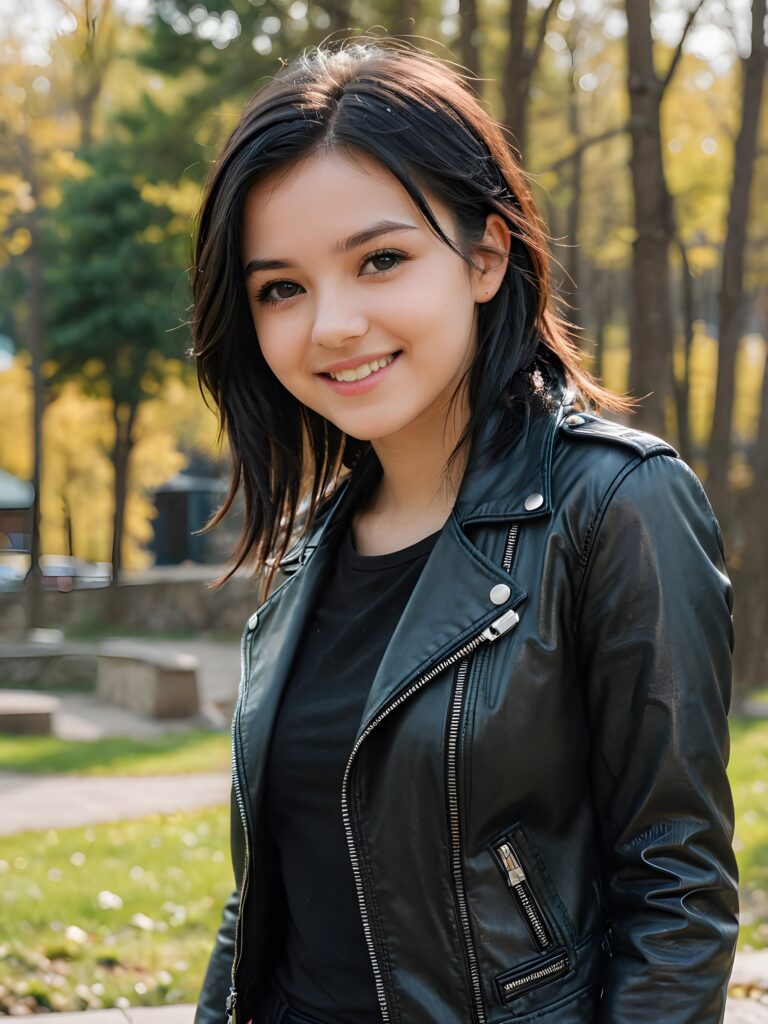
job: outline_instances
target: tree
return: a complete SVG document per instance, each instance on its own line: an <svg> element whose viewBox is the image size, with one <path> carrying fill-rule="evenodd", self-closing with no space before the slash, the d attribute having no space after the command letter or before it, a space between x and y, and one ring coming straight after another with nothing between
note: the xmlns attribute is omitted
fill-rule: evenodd
<svg viewBox="0 0 768 1024"><path fill-rule="evenodd" d="M505 123L514 134L517 149L525 161L527 157L528 112L532 80L540 61L548 25L557 5L556 0L549 0L547 6L539 15L535 27L533 47L529 47L526 42L529 0L509 0L508 15L508 36L506 57L503 70L502 87Z"/></svg>
<svg viewBox="0 0 768 1024"><path fill-rule="evenodd" d="M156 389L164 371L164 354L179 354L180 338L173 331L173 288L179 276L167 231L172 212L166 207L148 202L142 196L143 180L132 163L132 150L112 141L83 152L91 171L87 177L66 183L53 223L59 250L47 273L49 352L57 367L53 383L75 377L87 393L111 399L114 433L110 455L114 471L114 498L112 555L113 583L118 583L122 564L122 539L131 452L134 444L136 417L141 402Z"/></svg>
<svg viewBox="0 0 768 1024"><path fill-rule="evenodd" d="M728 473L732 448L732 430L736 377L736 357L744 323L744 273L751 191L758 149L758 132L768 57L764 28L766 13L766 0L754 0L752 7L751 52L742 61L742 89L741 124L735 144L727 228L722 261L719 301L719 337L715 403L708 455L708 490L715 509L726 523L730 517L726 508Z"/></svg>
<svg viewBox="0 0 768 1024"><path fill-rule="evenodd" d="M703 1L699 0L690 12L678 45L664 77L659 77L654 66L650 0L626 0L628 63L628 82L632 152L630 161L635 210L636 239L633 252L633 296L630 386L636 397L648 398L637 412L638 425L660 434L665 431L665 403L672 386L673 319L670 293L669 248L675 234L673 200L668 189L662 153L661 126L661 104L680 61L685 40Z"/></svg>

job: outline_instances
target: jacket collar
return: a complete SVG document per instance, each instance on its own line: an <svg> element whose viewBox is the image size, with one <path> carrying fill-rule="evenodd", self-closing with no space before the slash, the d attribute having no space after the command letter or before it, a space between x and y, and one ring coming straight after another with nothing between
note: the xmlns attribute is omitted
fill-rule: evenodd
<svg viewBox="0 0 768 1024"><path fill-rule="evenodd" d="M511 417L506 410L496 407L481 425L470 453L454 507L454 515L462 527L475 522L511 521L548 515L552 510L552 459L555 440L560 424L573 407L574 393L561 385L551 391L551 407L547 410L533 408L524 425L506 445L497 443L503 431L509 432ZM332 524L346 524L348 510L355 505L362 493L380 478L381 467L371 448L362 458L337 491L320 526L313 533L302 552L301 563L312 552ZM497 442L496 448L487 454L491 442Z"/></svg>
<svg viewBox="0 0 768 1024"><path fill-rule="evenodd" d="M551 393L552 408L546 410L535 407L528 417L521 432L518 427L516 437L489 456L484 454L485 448L509 426L509 413L497 407L483 424L468 462L453 510L462 526L475 522L525 519L548 515L552 510L552 489L551 484L553 448L560 423L573 405L573 394L561 386Z"/></svg>
<svg viewBox="0 0 768 1024"><path fill-rule="evenodd" d="M454 509L425 565L378 668L364 710L358 735L415 680L478 634L509 609L520 608L528 595L521 584L472 542L463 529L467 523L521 519L550 513L552 451L558 425L568 406L561 391L552 411L533 416L507 451L487 459L480 453L502 424L499 414L488 417L473 446ZM247 700L260 710L241 737L250 764L248 781L254 795L262 789L264 764L263 754L297 643L305 627L359 495L381 475L380 463L369 451L340 486L299 554L297 578L278 588L258 614L259 629L270 629L270 642L255 644ZM506 599L498 606L489 595L500 584L505 585ZM525 498L535 494L544 499L534 507L525 508Z"/></svg>

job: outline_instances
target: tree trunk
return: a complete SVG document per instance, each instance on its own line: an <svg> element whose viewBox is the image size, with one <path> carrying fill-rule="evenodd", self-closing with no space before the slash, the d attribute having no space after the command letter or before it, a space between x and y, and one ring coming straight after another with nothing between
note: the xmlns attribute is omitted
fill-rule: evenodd
<svg viewBox="0 0 768 1024"><path fill-rule="evenodd" d="M690 393L690 357L693 340L693 323L695 318L693 288L693 280L688 261L686 249L678 234L675 239L681 256L681 276L683 347L683 364L681 378L673 372L672 381L675 402L677 426L677 444L679 452L684 461L691 463L693 455L690 433L689 397Z"/></svg>
<svg viewBox="0 0 768 1024"><path fill-rule="evenodd" d="M766 0L754 0L752 7L752 45L750 54L742 63L742 120L734 152L734 163L719 295L719 328L718 361L714 411L709 445L707 487L710 499L725 528L729 525L732 513L728 501L728 475L731 453L737 353L743 325L744 301L744 269L751 186L754 174L761 105L768 54L763 29L766 13Z"/></svg>
<svg viewBox="0 0 768 1024"><path fill-rule="evenodd" d="M740 569L734 575L736 640L734 652L734 670L739 700L752 687L765 685L768 678L768 646L765 641L765 630L768 619L768 533L764 525L764 514L768 497L768 354L763 371L760 412L757 435L752 459L753 483L743 498L740 518L745 525Z"/></svg>
<svg viewBox="0 0 768 1024"><path fill-rule="evenodd" d="M593 304L595 341L593 371L598 380L602 381L604 370L604 358L605 332L609 317L608 298L608 285L607 276L610 271L595 269L593 273L592 300Z"/></svg>
<svg viewBox="0 0 768 1024"><path fill-rule="evenodd" d="M630 163L635 209L636 237L633 248L633 282L631 322L630 388L634 396L643 400L636 414L637 425L658 434L665 432L665 400L670 391L672 350L674 338L669 281L668 251L673 232L671 210L672 200L667 187L662 156L660 113L663 86L654 69L650 0L627 0L628 82L632 147Z"/></svg>
<svg viewBox="0 0 768 1024"><path fill-rule="evenodd" d="M508 19L508 37L506 57L502 77L502 95L505 123L515 138L517 151L521 156L525 153L527 129L526 119L529 82L528 56L525 45L525 33L528 5L527 0L509 0Z"/></svg>
<svg viewBox="0 0 768 1024"><path fill-rule="evenodd" d="M24 258L28 287L27 313L28 339L33 384L32 407L32 484L34 492L30 531L30 569L25 581L25 606L27 629L42 626L42 583L40 570L41 542L40 528L41 518L41 491L43 471L42 426L45 398L42 371L45 349L44 306L45 302L43 257L39 209L40 187L28 136L23 135L18 139L22 170L31 187L31 195L35 206L26 216L26 225L31 235L31 243Z"/></svg>
<svg viewBox="0 0 768 1024"><path fill-rule="evenodd" d="M67 491L67 487L65 484L61 494L62 505L63 525L65 540L65 552L68 556L73 557L74 553L72 507Z"/></svg>
<svg viewBox="0 0 768 1024"><path fill-rule="evenodd" d="M112 454L112 460L114 472L114 506L112 552L112 584L115 588L119 583L122 570L122 545L124 530L126 499L128 491L130 453L134 443L134 429L137 410L137 406L129 403L115 403L113 407L113 419L115 426L115 438Z"/></svg>
<svg viewBox="0 0 768 1024"><path fill-rule="evenodd" d="M583 317L581 312L582 298L578 291L581 278L581 252L578 242L580 231L581 208L582 196L583 150L577 147L571 163L570 186L571 190L566 213L566 233L565 240L567 247L565 254L564 265L567 277L563 285L563 291L569 296L568 301L572 304L568 311L568 318L577 326L583 326ZM574 81L575 73L573 49L571 52L572 64L571 68L568 111L568 129L572 138L580 139L580 125L578 95Z"/></svg>
<svg viewBox="0 0 768 1024"><path fill-rule="evenodd" d="M530 50L526 45L526 35L528 12L528 0L509 0L508 19L508 43L501 81L505 123L515 137L518 154L524 158L526 152L528 107L531 82L540 61L549 20L557 5L558 0L551 0L541 13L536 29L534 46Z"/></svg>
<svg viewBox="0 0 768 1024"><path fill-rule="evenodd" d="M477 79L480 74L479 41L480 42L477 0L459 0L459 37L460 59L462 63L473 75ZM479 96L483 94L482 81L473 81L473 87Z"/></svg>

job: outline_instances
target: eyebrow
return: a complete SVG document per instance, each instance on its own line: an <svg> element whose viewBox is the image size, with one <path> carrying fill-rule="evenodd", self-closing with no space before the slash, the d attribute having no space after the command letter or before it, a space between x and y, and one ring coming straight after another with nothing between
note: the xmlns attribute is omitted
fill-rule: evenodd
<svg viewBox="0 0 768 1024"><path fill-rule="evenodd" d="M384 220L351 235L347 238L334 244L331 249L331 253L335 255L348 253L377 237L384 234L399 231L418 230L415 225L391 220ZM260 271L291 268L295 265L293 261L285 259L251 259L243 269L243 275L245 279Z"/></svg>

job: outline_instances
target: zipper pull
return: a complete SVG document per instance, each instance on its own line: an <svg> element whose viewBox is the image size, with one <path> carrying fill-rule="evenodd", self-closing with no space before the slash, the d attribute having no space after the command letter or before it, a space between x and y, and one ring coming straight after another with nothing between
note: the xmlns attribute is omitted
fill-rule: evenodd
<svg viewBox="0 0 768 1024"><path fill-rule="evenodd" d="M514 609L510 609L500 617L491 623L482 633L483 638L487 640L492 641L510 630L515 625L519 622L519 615Z"/></svg>
<svg viewBox="0 0 768 1024"><path fill-rule="evenodd" d="M508 844L505 843L497 848L503 862L510 884L515 886L525 881L526 879L525 873L521 865Z"/></svg>
<svg viewBox="0 0 768 1024"><path fill-rule="evenodd" d="M234 987L230 987L230 991L227 997L226 1002L227 1017L229 1024L236 1024L236 1011L235 1009L237 993Z"/></svg>

